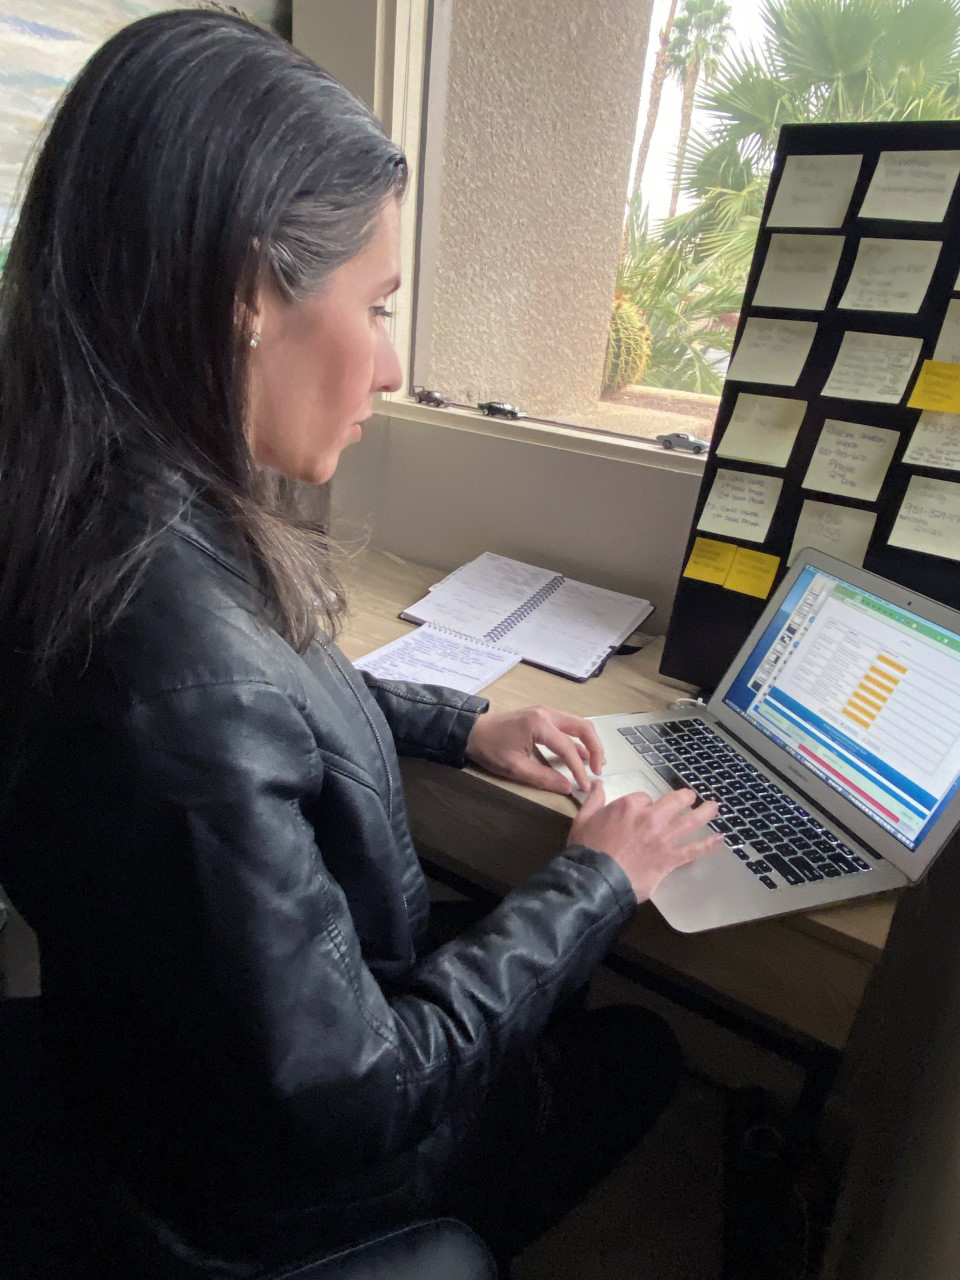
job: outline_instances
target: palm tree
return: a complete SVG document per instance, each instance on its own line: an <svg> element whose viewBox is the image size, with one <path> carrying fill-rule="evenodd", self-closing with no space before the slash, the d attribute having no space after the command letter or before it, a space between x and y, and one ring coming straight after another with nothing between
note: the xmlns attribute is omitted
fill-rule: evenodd
<svg viewBox="0 0 960 1280"><path fill-rule="evenodd" d="M651 141L657 121L662 91L669 69L669 51L672 27L676 11L678 0L670 0L670 8L665 22L659 36L659 46L651 77L649 101L644 130L638 152L632 192L629 203L633 202L640 188Z"/></svg>
<svg viewBox="0 0 960 1280"><path fill-rule="evenodd" d="M725 49L729 28L730 8L723 0L684 0L684 7L676 21L667 53L668 70L683 84L678 145L669 213L669 218L675 216L683 174L687 143L691 128L696 90L701 77L708 82L714 77Z"/></svg>

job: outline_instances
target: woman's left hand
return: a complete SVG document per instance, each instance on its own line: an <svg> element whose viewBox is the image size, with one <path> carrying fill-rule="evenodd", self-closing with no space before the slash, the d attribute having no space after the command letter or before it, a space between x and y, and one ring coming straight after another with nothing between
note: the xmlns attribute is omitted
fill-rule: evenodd
<svg viewBox="0 0 960 1280"><path fill-rule="evenodd" d="M467 758L494 774L547 791L568 795L572 789L570 781L540 758L537 748L542 747L556 755L570 770L582 790L589 790L590 782L587 766L598 775L604 762L603 751L594 726L587 720L549 707L535 706L512 712L480 714L466 744Z"/></svg>

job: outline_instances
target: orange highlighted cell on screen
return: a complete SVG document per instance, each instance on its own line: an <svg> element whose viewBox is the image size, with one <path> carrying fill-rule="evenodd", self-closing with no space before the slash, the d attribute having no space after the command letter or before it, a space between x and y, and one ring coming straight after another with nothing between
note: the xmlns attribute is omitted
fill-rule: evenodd
<svg viewBox="0 0 960 1280"><path fill-rule="evenodd" d="M858 701L866 705L874 714L881 710L886 698L879 694L873 689L861 685L855 692L853 696Z"/></svg>
<svg viewBox="0 0 960 1280"><path fill-rule="evenodd" d="M899 683L899 678L884 670L872 665L864 679L868 679L872 676L875 682L891 694L897 683Z"/></svg>
<svg viewBox="0 0 960 1280"><path fill-rule="evenodd" d="M866 728L870 727L871 721L860 715L854 713L849 707L845 707L841 713L858 724L862 727Z"/></svg>
<svg viewBox="0 0 960 1280"><path fill-rule="evenodd" d="M878 654L876 660L883 663L904 675L908 672L908 668L902 664L883 654Z"/></svg>
<svg viewBox="0 0 960 1280"><path fill-rule="evenodd" d="M847 705L850 709L860 714L865 716L871 720L875 719L877 713L876 709L866 704L866 702L853 694L849 699Z"/></svg>

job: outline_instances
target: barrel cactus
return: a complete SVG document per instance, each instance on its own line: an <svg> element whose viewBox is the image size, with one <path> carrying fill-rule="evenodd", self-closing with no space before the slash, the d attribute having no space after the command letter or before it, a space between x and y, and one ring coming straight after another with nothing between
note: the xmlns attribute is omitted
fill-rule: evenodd
<svg viewBox="0 0 960 1280"><path fill-rule="evenodd" d="M639 307L618 291L614 299L603 373L603 393L613 393L632 383L639 382L647 368L652 348L652 333Z"/></svg>

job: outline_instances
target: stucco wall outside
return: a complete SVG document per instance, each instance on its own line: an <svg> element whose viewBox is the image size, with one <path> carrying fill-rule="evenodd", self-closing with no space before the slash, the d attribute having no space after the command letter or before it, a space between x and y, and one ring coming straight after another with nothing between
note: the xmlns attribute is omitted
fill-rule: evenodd
<svg viewBox="0 0 960 1280"><path fill-rule="evenodd" d="M462 402L504 397L537 416L566 418L597 404L650 19L650 0L613 0L587 5L577 0L456 0L452 7L440 212L429 363L429 383Z"/></svg>

